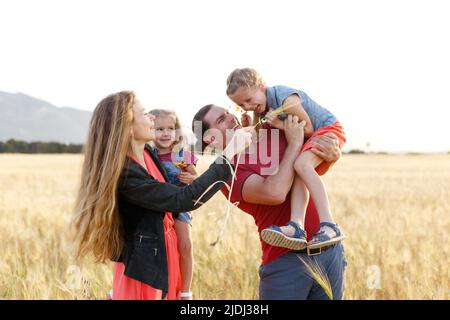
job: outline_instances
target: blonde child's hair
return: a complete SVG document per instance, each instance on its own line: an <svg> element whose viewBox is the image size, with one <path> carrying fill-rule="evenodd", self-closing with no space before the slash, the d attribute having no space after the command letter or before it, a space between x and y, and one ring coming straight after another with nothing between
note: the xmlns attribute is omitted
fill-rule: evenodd
<svg viewBox="0 0 450 320"><path fill-rule="evenodd" d="M260 74L254 69L250 68L244 68L240 69L238 68L231 72L227 79L227 85L226 94L229 96L234 94L240 87L247 88L256 88L260 86L265 86L266 84L264 80ZM265 112L262 114L256 114L254 111L253 116L253 126L255 126L256 132L259 132L261 125L261 120L265 117Z"/></svg>
<svg viewBox="0 0 450 320"><path fill-rule="evenodd" d="M238 89L242 87L247 88L253 88L257 87L261 85L265 86L265 81L257 71L251 68L244 68L240 69L238 68L231 72L227 79L227 85L226 94L229 96L234 94Z"/></svg>
<svg viewBox="0 0 450 320"><path fill-rule="evenodd" d="M172 146L172 150L176 147L181 147L181 146L183 139L182 131L181 127L181 123L175 111L170 110L160 109L154 109L150 111L150 114L154 115L156 118L161 117L169 117L173 119L175 124L176 135L176 139L173 145Z"/></svg>

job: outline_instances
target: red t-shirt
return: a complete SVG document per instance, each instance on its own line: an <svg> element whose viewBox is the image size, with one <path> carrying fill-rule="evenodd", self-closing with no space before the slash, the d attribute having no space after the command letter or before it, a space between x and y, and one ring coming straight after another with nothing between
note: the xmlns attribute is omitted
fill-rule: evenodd
<svg viewBox="0 0 450 320"><path fill-rule="evenodd" d="M275 173L284 155L287 145L286 139L282 130L278 130L265 124L262 129L266 129L267 135L257 143L257 157L254 155L241 156L236 172L236 179L234 182L231 198L232 203L239 202L238 207L245 212L253 216L259 233L264 229L272 225L283 226L289 222L290 218L290 192L288 195L285 202L279 205L272 206L245 202L242 197L242 190L246 180L251 175L256 174L265 177ZM318 230L319 219L317 211L311 199L307 208L305 220L305 226L308 236L308 241ZM262 264L266 264L271 261L277 258L288 251L288 249L269 245L260 238L262 249ZM229 194L226 187L220 189L227 198ZM231 180L227 182L231 187Z"/></svg>

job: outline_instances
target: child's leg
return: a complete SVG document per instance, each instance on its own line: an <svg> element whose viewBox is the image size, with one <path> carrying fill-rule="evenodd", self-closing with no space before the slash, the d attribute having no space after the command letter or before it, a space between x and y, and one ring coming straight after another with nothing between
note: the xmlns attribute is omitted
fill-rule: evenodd
<svg viewBox="0 0 450 320"><path fill-rule="evenodd" d="M304 231L304 223L306 210L309 199L309 192L301 178L298 174L296 174L291 190L290 201L291 199L291 215L290 220L298 223ZM282 226L281 229L284 234L291 237L295 234L295 228L290 225L286 226Z"/></svg>
<svg viewBox="0 0 450 320"><path fill-rule="evenodd" d="M305 214L309 199L309 192L307 189L300 176L296 173L291 190L290 198L291 204L291 212L290 221L284 226L271 226L262 230L261 233L261 238L269 245L286 248L292 250L303 250L307 244L307 236L304 225Z"/></svg>
<svg viewBox="0 0 450 320"><path fill-rule="evenodd" d="M308 189L316 207L318 212L320 221L323 222L329 222L334 223L331 212L328 198L325 187L320 177L315 170L318 165L322 163L322 159L314 154L311 150L306 150L300 154L294 165L295 170L302 180ZM334 236L334 231L327 227L330 236Z"/></svg>
<svg viewBox="0 0 450 320"><path fill-rule="evenodd" d="M304 183L308 189L313 199L319 215L320 221L333 222L330 211L328 197L326 192L325 187L320 177L315 170L315 169L323 160L319 157L315 155L312 151L308 150L302 152L295 162L294 167L296 172L301 178Z"/></svg>
<svg viewBox="0 0 450 320"><path fill-rule="evenodd" d="M193 272L193 250L192 243L191 226L186 222L175 219L174 227L177 234L178 244L178 248L180 256L180 269L182 277L182 292L190 292Z"/></svg>

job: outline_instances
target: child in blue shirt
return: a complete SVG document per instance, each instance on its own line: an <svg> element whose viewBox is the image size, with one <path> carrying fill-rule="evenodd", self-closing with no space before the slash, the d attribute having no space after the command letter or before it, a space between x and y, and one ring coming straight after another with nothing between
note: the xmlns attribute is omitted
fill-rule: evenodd
<svg viewBox="0 0 450 320"><path fill-rule="evenodd" d="M294 164L296 175L291 191L291 219L287 226L275 226L262 230L261 235L262 239L271 245L283 247L293 250L301 250L306 247L314 249L335 244L344 238L339 226L335 223L330 210L328 198L325 187L320 177L328 170L331 164L325 161L319 156L320 152L313 152L314 147L308 139L303 145L299 155ZM282 116L290 115L297 116L300 121L305 121L304 133L306 138L332 133L337 136L341 149L346 140L343 128L332 113L318 104L302 91L284 86L267 87L263 79L253 68L235 69L227 78L227 96L246 111L253 111L253 123L256 127L264 118L274 127L283 129ZM318 211L320 222L318 231L308 243L308 236L304 228L304 222L306 209L309 199L310 192ZM250 125L249 116L244 116L242 126Z"/></svg>

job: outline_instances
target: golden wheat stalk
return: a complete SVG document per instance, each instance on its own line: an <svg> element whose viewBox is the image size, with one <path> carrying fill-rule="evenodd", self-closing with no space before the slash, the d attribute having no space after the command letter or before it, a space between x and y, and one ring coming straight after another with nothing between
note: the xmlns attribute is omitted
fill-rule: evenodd
<svg viewBox="0 0 450 320"><path fill-rule="evenodd" d="M296 103L292 104L290 104L286 106L282 106L275 109L269 112L267 115L270 115L277 116L283 112L284 112L289 109L296 106L298 104Z"/></svg>
<svg viewBox="0 0 450 320"><path fill-rule="evenodd" d="M268 113L269 114L277 115L299 104L295 103L294 103L286 106L281 106L275 109ZM241 107L236 104L235 107L235 111L242 113L246 113L248 111L243 110ZM229 107L230 109L233 107Z"/></svg>
<svg viewBox="0 0 450 320"><path fill-rule="evenodd" d="M289 104L291 105L283 106L282 106L271 111L264 117L260 118L258 122L253 126L254 129L261 124L266 121L266 119L267 115L271 115L276 116L297 105L298 104Z"/></svg>
<svg viewBox="0 0 450 320"><path fill-rule="evenodd" d="M234 171L232 166L226 157L222 157L226 162L230 168L232 175L232 179L231 186L225 182L221 180L217 181L212 184L201 194L199 198L195 200L194 205L198 203L204 204L200 201L203 197L215 184L219 183L223 183L227 188L229 193L225 210L225 216L223 225L219 232L217 239L209 245L214 246L220 241L224 234L225 229L229 218L231 205L236 205L236 203L231 203L231 198L234 182L236 179L236 173L239 163L241 153L238 153L237 158L236 164L236 168Z"/></svg>
<svg viewBox="0 0 450 320"><path fill-rule="evenodd" d="M232 178L231 186L230 186L229 191L225 212L225 216L224 221L222 227L219 232L217 239L212 244L211 242L211 246L215 246L222 238L224 234L225 230L230 214L231 204L232 206L231 199L232 192L233 190L234 182L236 179L236 174L240 159L241 153L238 153L236 164L236 168L233 173ZM229 164L231 168L231 164Z"/></svg>
<svg viewBox="0 0 450 320"><path fill-rule="evenodd" d="M330 300L333 300L333 294L330 282L326 273L323 269L315 260L309 259L306 262L301 256L297 255L299 259L305 266L307 270L310 277L317 282L324 291L327 296L328 296Z"/></svg>

